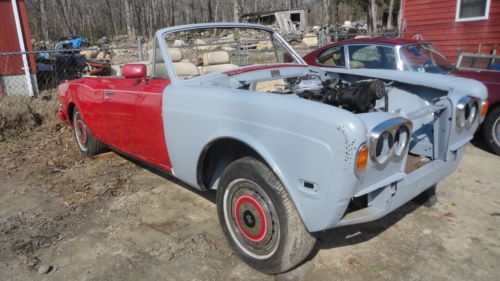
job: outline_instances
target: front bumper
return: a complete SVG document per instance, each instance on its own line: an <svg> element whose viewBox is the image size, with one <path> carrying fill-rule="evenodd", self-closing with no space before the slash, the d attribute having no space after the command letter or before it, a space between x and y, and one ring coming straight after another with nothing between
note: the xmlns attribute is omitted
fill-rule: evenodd
<svg viewBox="0 0 500 281"><path fill-rule="evenodd" d="M376 220L384 216L403 205L453 172L457 167L461 159L464 149L464 145L462 147L452 152L451 159L446 161L440 160L435 160L427 164L404 176L401 180L393 182L387 185L373 191L367 194L367 207L351 212L345 214L344 217L333 227L362 223Z"/></svg>

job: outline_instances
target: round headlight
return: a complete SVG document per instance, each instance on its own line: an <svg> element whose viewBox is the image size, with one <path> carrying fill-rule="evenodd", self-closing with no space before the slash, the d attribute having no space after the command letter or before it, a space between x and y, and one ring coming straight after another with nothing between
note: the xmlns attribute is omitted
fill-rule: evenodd
<svg viewBox="0 0 500 281"><path fill-rule="evenodd" d="M410 120L399 117L391 119L385 121L373 128L369 138L369 144L368 144L370 160L377 168L382 168L391 160L399 160L404 156L411 138L412 124Z"/></svg>
<svg viewBox="0 0 500 281"><path fill-rule="evenodd" d="M476 120L478 116L479 112L479 104L478 99L473 97L465 96L460 99L457 104L456 117L456 126L459 128L465 128L465 127L469 128Z"/></svg>
<svg viewBox="0 0 500 281"><path fill-rule="evenodd" d="M393 144L394 146L394 141L393 137L391 133L387 131L384 131L380 136L376 142L375 149L374 159L373 160L379 164L385 164L390 157L392 152Z"/></svg>
<svg viewBox="0 0 500 281"><path fill-rule="evenodd" d="M394 139L394 155L398 158L402 156L409 142L410 137L410 133L408 127L404 125L399 127L395 134Z"/></svg>
<svg viewBox="0 0 500 281"><path fill-rule="evenodd" d="M466 114L467 121L467 125L470 126L475 122L478 114L479 108L478 102L474 100L468 103L469 107L468 117Z"/></svg>

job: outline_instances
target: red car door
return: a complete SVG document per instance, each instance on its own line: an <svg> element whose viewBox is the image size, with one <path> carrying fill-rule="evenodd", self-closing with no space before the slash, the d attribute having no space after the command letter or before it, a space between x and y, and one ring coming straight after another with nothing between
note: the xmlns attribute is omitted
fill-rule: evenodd
<svg viewBox="0 0 500 281"><path fill-rule="evenodd" d="M136 79L114 78L103 79L103 97L104 125L105 129L103 133L102 141L107 144L142 161L159 167L170 172L171 166L166 145L163 125L162 108L162 98L164 88L170 83L169 80L159 79L150 79L146 80Z"/></svg>

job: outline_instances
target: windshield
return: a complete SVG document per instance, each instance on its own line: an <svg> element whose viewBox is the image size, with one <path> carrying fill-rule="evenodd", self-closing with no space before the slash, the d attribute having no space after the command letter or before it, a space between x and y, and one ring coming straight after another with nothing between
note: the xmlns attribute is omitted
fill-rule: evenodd
<svg viewBox="0 0 500 281"><path fill-rule="evenodd" d="M168 52L173 64L177 78L186 79L215 72L221 72L245 66L256 64L291 63L300 63L293 54L289 47L275 36L273 32L259 29L242 27L234 28L204 28L167 33L164 37Z"/></svg>
<svg viewBox="0 0 500 281"><path fill-rule="evenodd" d="M412 45L401 47L400 52L400 56L403 63L403 68L407 71L424 72L433 73L446 74L452 71L454 67L446 58L429 44L418 44L416 45Z"/></svg>

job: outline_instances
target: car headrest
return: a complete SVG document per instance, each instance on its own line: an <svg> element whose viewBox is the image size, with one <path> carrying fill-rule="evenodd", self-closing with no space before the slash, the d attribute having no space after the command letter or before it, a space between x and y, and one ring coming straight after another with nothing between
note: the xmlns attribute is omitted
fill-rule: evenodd
<svg viewBox="0 0 500 281"><path fill-rule="evenodd" d="M168 53L173 63L174 62L178 62L182 61L183 57L181 50L178 48L174 48L168 47L170 48L167 48Z"/></svg>
<svg viewBox="0 0 500 281"><path fill-rule="evenodd" d="M229 64L230 62L230 57L228 52L224 51L215 51L213 52L208 52L204 54L203 55L203 59L204 65L212 65L225 64Z"/></svg>

